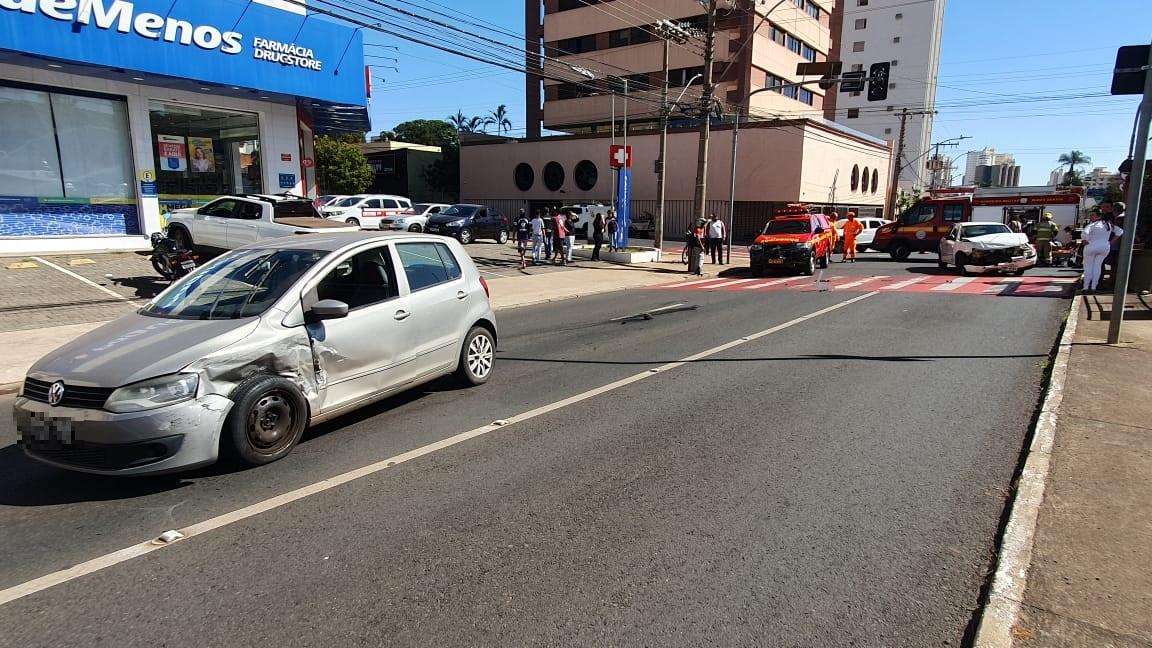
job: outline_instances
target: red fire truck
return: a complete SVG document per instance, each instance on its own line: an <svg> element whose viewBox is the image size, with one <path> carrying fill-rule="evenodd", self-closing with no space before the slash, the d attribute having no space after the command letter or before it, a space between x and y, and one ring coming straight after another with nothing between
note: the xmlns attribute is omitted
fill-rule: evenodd
<svg viewBox="0 0 1152 648"><path fill-rule="evenodd" d="M888 252L894 260L905 260L912 252L938 252L940 241L957 222L991 222L1008 223L1014 215L1027 229L1046 212L1053 213L1053 222L1060 227L1076 225L1082 197L1079 193L1053 190L1045 192L1043 188L1013 190L1000 188L989 190L966 188L952 188L933 191L899 216L896 220L879 228L870 247L881 252Z"/></svg>

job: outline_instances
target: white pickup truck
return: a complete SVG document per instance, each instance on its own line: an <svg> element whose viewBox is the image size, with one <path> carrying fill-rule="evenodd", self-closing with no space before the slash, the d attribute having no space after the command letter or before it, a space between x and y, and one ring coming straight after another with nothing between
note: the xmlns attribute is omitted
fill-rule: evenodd
<svg viewBox="0 0 1152 648"><path fill-rule="evenodd" d="M221 197L201 207L176 210L168 215L167 234L183 249L206 248L228 250L266 239L317 232L357 232L360 227L325 219L319 215L312 202L304 198L288 195L268 195L244 194Z"/></svg>

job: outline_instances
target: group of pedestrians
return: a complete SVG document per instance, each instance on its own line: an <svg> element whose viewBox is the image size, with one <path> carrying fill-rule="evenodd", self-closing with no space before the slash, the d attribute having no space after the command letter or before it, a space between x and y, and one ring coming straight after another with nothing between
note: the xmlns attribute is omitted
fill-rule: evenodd
<svg viewBox="0 0 1152 648"><path fill-rule="evenodd" d="M1105 265L1108 265L1114 278L1121 238L1124 232L1123 227L1125 204L1106 201L1097 209L1093 209L1089 216L1090 222L1082 231L1081 235L1084 272L1082 286L1083 292L1093 292L1099 289Z"/></svg>
<svg viewBox="0 0 1152 648"><path fill-rule="evenodd" d="M530 219L522 208L515 224L516 239L521 269L525 269L528 264L527 253L531 247L531 264L535 266L551 261L554 265L566 265L574 262L573 256L579 219L575 211L555 209L536 209ZM613 249L616 236L617 222L614 214L595 213L590 226L594 244L592 260L599 261L601 247L606 243Z"/></svg>

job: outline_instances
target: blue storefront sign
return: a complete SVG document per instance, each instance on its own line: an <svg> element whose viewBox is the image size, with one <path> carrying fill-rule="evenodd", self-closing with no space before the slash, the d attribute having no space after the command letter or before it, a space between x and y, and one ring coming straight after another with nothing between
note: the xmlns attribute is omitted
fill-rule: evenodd
<svg viewBox="0 0 1152 648"><path fill-rule="evenodd" d="M296 185L296 174L289 174L281 173L279 176L279 187L283 189L293 189Z"/></svg>
<svg viewBox="0 0 1152 648"><path fill-rule="evenodd" d="M630 184L631 174L628 168L618 168L617 197L617 219L618 225L616 246L622 248L627 246L629 241L631 189Z"/></svg>
<svg viewBox="0 0 1152 648"><path fill-rule="evenodd" d="M232 86L363 107L366 99L362 36L359 30L315 15L301 15L248 1L226 0L0 0L0 48L67 61L194 80L201 83Z"/></svg>

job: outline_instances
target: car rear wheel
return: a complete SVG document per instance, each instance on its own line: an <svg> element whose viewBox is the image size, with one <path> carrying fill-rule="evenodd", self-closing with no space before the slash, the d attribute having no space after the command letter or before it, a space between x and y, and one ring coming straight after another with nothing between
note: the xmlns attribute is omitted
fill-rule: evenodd
<svg viewBox="0 0 1152 648"><path fill-rule="evenodd" d="M418 224L413 224L408 227L408 232L418 233L422 231L422 227Z"/></svg>
<svg viewBox="0 0 1152 648"><path fill-rule="evenodd" d="M802 273L807 276L811 276L815 274L816 266L816 260L814 255L810 255L805 265L802 269Z"/></svg>
<svg viewBox="0 0 1152 648"><path fill-rule="evenodd" d="M472 231L468 228L462 228L459 233L458 239L461 243L465 245L470 244L473 240Z"/></svg>
<svg viewBox="0 0 1152 648"><path fill-rule="evenodd" d="M304 396L293 382L279 376L257 375L240 384L233 393L232 399L235 404L225 423L221 442L236 461L249 466L263 465L279 459L289 454L299 440L307 424L308 414L308 405Z"/></svg>
<svg viewBox="0 0 1152 648"><path fill-rule="evenodd" d="M497 242L502 245L507 243L509 239L509 236L507 231L502 230L497 237Z"/></svg>
<svg viewBox="0 0 1152 648"><path fill-rule="evenodd" d="M346 223L350 225L357 226L357 228L360 224L359 220L355 218L350 218L346 220Z"/></svg>
<svg viewBox="0 0 1152 648"><path fill-rule="evenodd" d="M894 260L901 261L908 259L912 251L911 247L906 241L900 241L893 243L889 254Z"/></svg>
<svg viewBox="0 0 1152 648"><path fill-rule="evenodd" d="M477 386L486 383L490 376L494 365L495 341L490 331L480 326L475 326L469 332L465 338L462 346L457 373L458 378L465 384L471 386Z"/></svg>

